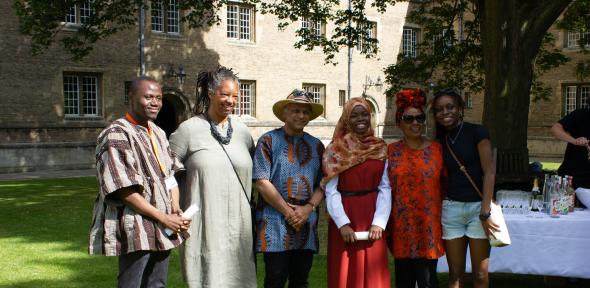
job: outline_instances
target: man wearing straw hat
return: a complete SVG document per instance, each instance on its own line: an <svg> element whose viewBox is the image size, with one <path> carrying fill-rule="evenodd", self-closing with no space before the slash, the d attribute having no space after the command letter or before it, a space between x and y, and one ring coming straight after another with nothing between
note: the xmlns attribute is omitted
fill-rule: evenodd
<svg viewBox="0 0 590 288"><path fill-rule="evenodd" d="M257 251L263 253L265 265L265 287L284 287L288 279L290 287L308 287L308 275L311 268L314 253L318 253L318 213L316 209L324 196L319 186L322 175L321 162L324 146L320 140L303 131L305 126L324 112L321 104L313 103L308 92L301 90L293 90L286 99L276 102L273 106L274 115L285 124L281 127L268 132L260 137L255 151L253 169L253 177L257 191L262 196L258 203L256 219L257 223Z"/></svg>

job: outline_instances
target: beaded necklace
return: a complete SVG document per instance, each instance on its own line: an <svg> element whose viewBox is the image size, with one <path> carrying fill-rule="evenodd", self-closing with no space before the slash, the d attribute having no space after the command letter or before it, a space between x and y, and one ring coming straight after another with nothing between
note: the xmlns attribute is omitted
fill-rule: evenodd
<svg viewBox="0 0 590 288"><path fill-rule="evenodd" d="M225 145L229 144L231 140L232 136L233 130L230 117L228 117L227 122L228 120L227 136L225 137L220 134L213 120L209 117L207 113L203 113L210 126L211 135L219 142Z"/></svg>

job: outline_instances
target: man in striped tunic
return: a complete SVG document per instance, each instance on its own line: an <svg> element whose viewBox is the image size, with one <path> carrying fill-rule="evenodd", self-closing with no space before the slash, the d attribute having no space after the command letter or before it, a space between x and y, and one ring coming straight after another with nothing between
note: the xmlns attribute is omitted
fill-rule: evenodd
<svg viewBox="0 0 590 288"><path fill-rule="evenodd" d="M184 238L188 237L188 229L191 220L182 218L179 203L179 192L173 174L185 168L172 154L164 131L153 123L162 106L162 94L160 85L152 78L143 76L133 81L129 94L129 106L128 113L105 128L98 137L96 151L96 164L99 187L99 192L95 202L92 225L90 233L89 253L111 256L119 256L119 264L118 287L165 287L167 278L168 260L171 249L181 244Z"/></svg>

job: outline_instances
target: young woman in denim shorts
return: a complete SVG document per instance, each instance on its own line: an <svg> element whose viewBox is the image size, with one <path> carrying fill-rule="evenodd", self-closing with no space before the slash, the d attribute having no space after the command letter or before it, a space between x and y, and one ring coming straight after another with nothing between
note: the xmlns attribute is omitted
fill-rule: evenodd
<svg viewBox="0 0 590 288"><path fill-rule="evenodd" d="M468 247L470 252L473 276L473 287L489 287L488 270L488 264L490 252L490 246L487 235L498 228L489 218L491 202L494 188L495 174L493 161L492 148L488 132L483 126L463 121L464 103L462 98L455 90L445 89L435 93L433 103L433 109L437 124L437 136L443 147L443 154L444 164L448 173L448 187L446 197L443 202L442 217L443 236L449 268L449 287L462 287L462 280L465 270L466 252ZM484 196L482 200L449 151L449 147L451 148L475 182L483 192Z"/></svg>

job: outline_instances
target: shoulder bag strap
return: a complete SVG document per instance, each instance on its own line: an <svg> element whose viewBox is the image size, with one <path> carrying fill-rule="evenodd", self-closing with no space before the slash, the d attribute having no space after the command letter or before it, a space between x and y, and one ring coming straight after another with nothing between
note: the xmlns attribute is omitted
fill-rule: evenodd
<svg viewBox="0 0 590 288"><path fill-rule="evenodd" d="M445 143L450 153L459 166L459 169L464 173L466 177L472 185L474 189L478 192L479 196L483 199L483 195L481 191L477 186L471 177L466 168L458 158L449 144L449 142L448 137L449 139L448 133L445 138Z"/></svg>
<svg viewBox="0 0 590 288"><path fill-rule="evenodd" d="M217 141L219 145L220 145L227 157L230 162L234 172L241 186L243 193L251 208L253 207L253 204L250 198L251 197L248 197L247 193L239 175L231 158L227 152L223 144L218 141Z"/></svg>

